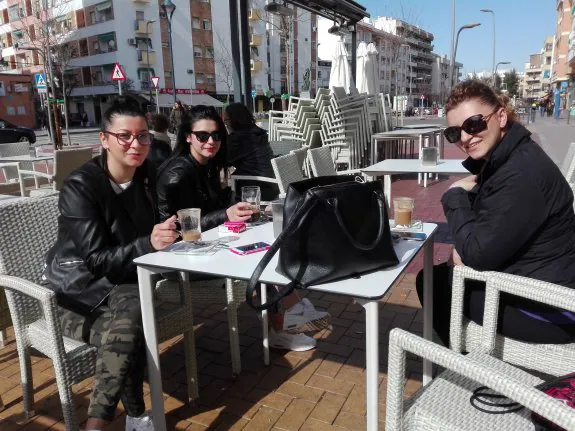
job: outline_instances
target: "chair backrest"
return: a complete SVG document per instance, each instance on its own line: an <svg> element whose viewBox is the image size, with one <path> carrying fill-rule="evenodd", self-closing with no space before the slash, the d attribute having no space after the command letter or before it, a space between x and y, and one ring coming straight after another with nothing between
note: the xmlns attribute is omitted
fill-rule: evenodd
<svg viewBox="0 0 575 431"><path fill-rule="evenodd" d="M331 149L327 146L321 147L309 150L309 156L308 158L311 165L313 175L316 177L321 176L337 175L334 162L332 158Z"/></svg>
<svg viewBox="0 0 575 431"><path fill-rule="evenodd" d="M291 153L271 159L271 162L275 177L277 179L280 193L286 193L287 188L291 183L303 180L303 176L301 166L300 166L296 155Z"/></svg>
<svg viewBox="0 0 575 431"><path fill-rule="evenodd" d="M10 157L15 156L28 155L30 151L30 144L26 141L22 142L19 142L3 144L0 144L0 157ZM15 167L7 167L3 169L6 178L6 182L14 181L18 181L18 169ZM32 170L33 168L32 163L20 163L21 169L28 170Z"/></svg>
<svg viewBox="0 0 575 431"><path fill-rule="evenodd" d="M92 148L89 147L85 148L80 148L60 150L55 151L54 160L54 184L55 190L61 190L64 180L75 170L92 159Z"/></svg>
<svg viewBox="0 0 575 431"><path fill-rule="evenodd" d="M572 142L569 147L566 155L563 161L561 168L561 171L565 177L567 174L571 165L575 158L575 142Z"/></svg>
<svg viewBox="0 0 575 431"><path fill-rule="evenodd" d="M298 163L303 172L307 173L307 162L308 148L306 147L305 147L297 149L290 152L295 155L296 155Z"/></svg>
<svg viewBox="0 0 575 431"><path fill-rule="evenodd" d="M9 204L0 205L0 274L18 277L34 283L39 283L43 272L46 254L56 241L58 229L58 195L54 195L47 197L21 199ZM18 296L18 301L24 301L27 308L26 317L31 323L43 314L38 302Z"/></svg>

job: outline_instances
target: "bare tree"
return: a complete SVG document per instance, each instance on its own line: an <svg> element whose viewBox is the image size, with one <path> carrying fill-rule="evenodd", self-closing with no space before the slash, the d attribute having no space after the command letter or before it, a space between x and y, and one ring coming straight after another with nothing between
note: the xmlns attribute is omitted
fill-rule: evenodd
<svg viewBox="0 0 575 431"><path fill-rule="evenodd" d="M226 40L218 30L215 34L217 38L219 46L219 50L214 50L214 61L216 65L215 72L216 80L226 86L227 90L227 103L229 103L232 90L234 84L233 79L233 67L232 55Z"/></svg>

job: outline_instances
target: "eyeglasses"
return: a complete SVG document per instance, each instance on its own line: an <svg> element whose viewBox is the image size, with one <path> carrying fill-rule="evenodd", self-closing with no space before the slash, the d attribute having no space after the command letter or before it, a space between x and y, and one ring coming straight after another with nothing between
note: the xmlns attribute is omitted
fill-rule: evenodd
<svg viewBox="0 0 575 431"><path fill-rule="evenodd" d="M208 142L210 137L215 141L221 141L222 136L220 132L218 131L211 132L199 131L192 131L191 134L195 135L195 136L201 144L202 143L206 143Z"/></svg>
<svg viewBox="0 0 575 431"><path fill-rule="evenodd" d="M468 118L463 122L461 126L454 126L446 128L443 133L446 139L451 143L458 143L461 139L461 130L465 131L468 135L474 135L486 130L488 126L487 123L492 116L500 109L498 108L486 117L481 114L475 115Z"/></svg>
<svg viewBox="0 0 575 431"><path fill-rule="evenodd" d="M104 133L111 135L117 138L118 142L124 147L128 147L132 145L134 139L137 139L139 144L143 146L150 145L152 140L152 135L148 132L142 132L136 135L131 134L126 132L120 133L116 133L108 131L104 131Z"/></svg>

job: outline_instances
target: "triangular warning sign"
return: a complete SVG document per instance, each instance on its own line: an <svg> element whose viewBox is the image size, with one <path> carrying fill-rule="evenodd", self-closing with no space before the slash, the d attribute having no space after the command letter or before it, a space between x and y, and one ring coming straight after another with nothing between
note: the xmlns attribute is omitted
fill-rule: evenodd
<svg viewBox="0 0 575 431"><path fill-rule="evenodd" d="M40 87L46 86L46 82L43 76L41 75L39 75L37 79L36 84L39 88Z"/></svg>
<svg viewBox="0 0 575 431"><path fill-rule="evenodd" d="M158 88L160 77L158 76L152 76L151 79L152 85L153 83L154 88Z"/></svg>
<svg viewBox="0 0 575 431"><path fill-rule="evenodd" d="M126 80L126 77L121 67L118 63L115 63L114 66L111 79L114 81L121 81Z"/></svg>

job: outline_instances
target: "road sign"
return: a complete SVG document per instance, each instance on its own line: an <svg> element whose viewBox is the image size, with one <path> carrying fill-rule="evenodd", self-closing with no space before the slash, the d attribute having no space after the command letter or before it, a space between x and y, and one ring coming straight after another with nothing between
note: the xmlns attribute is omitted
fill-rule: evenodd
<svg viewBox="0 0 575 431"><path fill-rule="evenodd" d="M157 89L159 84L160 77L158 76L153 76L150 78L153 85L153 87Z"/></svg>
<svg viewBox="0 0 575 431"><path fill-rule="evenodd" d="M275 103L275 98L271 97L273 98L270 98L270 103L273 104Z"/></svg>
<svg viewBox="0 0 575 431"><path fill-rule="evenodd" d="M254 88L251 92L252 99L253 98L255 98L257 94L257 92Z"/></svg>
<svg viewBox="0 0 575 431"><path fill-rule="evenodd" d="M115 63L114 66L111 79L114 81L122 81L126 80L126 77L119 63Z"/></svg>
<svg viewBox="0 0 575 431"><path fill-rule="evenodd" d="M425 99L425 96L423 95L421 95L420 99L423 100Z"/></svg>
<svg viewBox="0 0 575 431"><path fill-rule="evenodd" d="M39 73L35 74L35 84L37 89L47 89L46 78L44 74L45 73Z"/></svg>

